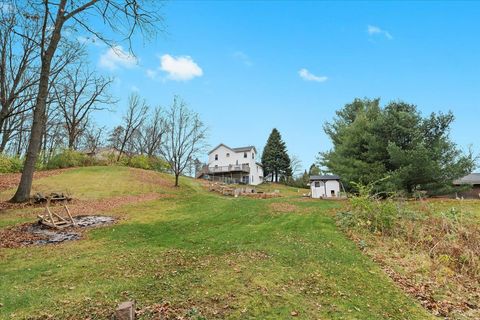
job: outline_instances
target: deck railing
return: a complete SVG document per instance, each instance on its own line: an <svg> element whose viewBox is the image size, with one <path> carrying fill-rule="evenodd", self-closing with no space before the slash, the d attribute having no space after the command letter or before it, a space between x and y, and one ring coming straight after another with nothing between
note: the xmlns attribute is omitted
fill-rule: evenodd
<svg viewBox="0 0 480 320"><path fill-rule="evenodd" d="M235 165L221 166L206 166L202 168L202 172L206 174L228 173L233 172L240 172L249 173L250 169L249 165L243 164L239 165Z"/></svg>

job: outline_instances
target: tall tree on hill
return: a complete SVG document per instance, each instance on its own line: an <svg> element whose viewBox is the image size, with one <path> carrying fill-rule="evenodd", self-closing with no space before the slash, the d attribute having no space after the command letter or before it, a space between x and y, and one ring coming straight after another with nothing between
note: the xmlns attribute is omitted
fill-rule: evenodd
<svg viewBox="0 0 480 320"><path fill-rule="evenodd" d="M172 106L166 111L165 124L167 129L165 133L165 138L160 148L160 153L169 164L175 176L175 187L179 187L179 177L195 160L199 153L203 152L206 146L206 138L207 128L201 120L198 114L187 107L186 103L179 98L175 97Z"/></svg>
<svg viewBox="0 0 480 320"><path fill-rule="evenodd" d="M366 184L378 181L374 192L389 192L402 191L411 194L417 190L425 190L432 194L447 193L451 191L452 181L471 172L475 168L476 158L470 153L464 153L450 140L449 129L454 119L453 113L433 113L428 117L422 117L416 106L401 102L393 102L382 108L377 100L357 99L337 112L337 118L332 122L325 125L325 131L332 139L333 149L322 154L321 164L333 172L340 175L348 187L353 182Z"/></svg>
<svg viewBox="0 0 480 320"><path fill-rule="evenodd" d="M291 163L290 158L288 154L285 142L282 140L280 132L275 128L274 128L271 133L264 148L261 158L265 176L271 175L271 182L278 182L281 177L288 178L286 177L291 177L292 173Z"/></svg>
<svg viewBox="0 0 480 320"><path fill-rule="evenodd" d="M78 30L91 34L111 46L116 46L115 41L106 37L99 30L112 30L111 35L119 36L121 41L126 41L130 46L132 37L135 31L139 30L144 37L151 35L156 31L156 22L161 22L157 8L149 8L142 0L109 0L71 1L65 0L51 1L47 0L41 1L27 0L29 1L13 1L7 4L8 10L12 10L15 15L27 17L33 21L38 21L40 27L37 45L39 50L39 71L37 89L34 100L33 117L30 133L30 137L21 178L17 191L11 201L16 202L23 202L29 199L33 179L33 175L42 140L42 132L44 127L49 88L51 81L52 63L58 55L58 48L63 37L63 33L67 29L71 32ZM30 30L18 25L12 32L24 36L28 36ZM153 6L155 2L149 2L149 6Z"/></svg>
<svg viewBox="0 0 480 320"><path fill-rule="evenodd" d="M68 149L77 150L80 139L85 132L89 124L89 116L92 112L105 109L107 105L117 102L108 93L108 88L114 80L97 76L92 72L82 63L78 63L69 68L63 78L52 86L58 107L64 121L64 125L68 140Z"/></svg>
<svg viewBox="0 0 480 320"><path fill-rule="evenodd" d="M129 96L128 108L126 113L123 118L123 122L122 129L116 129L121 130L117 160L120 161L121 157L124 152L126 148L127 144L132 144L132 139L143 124L147 116L149 108L145 100L141 98L138 94L134 93Z"/></svg>

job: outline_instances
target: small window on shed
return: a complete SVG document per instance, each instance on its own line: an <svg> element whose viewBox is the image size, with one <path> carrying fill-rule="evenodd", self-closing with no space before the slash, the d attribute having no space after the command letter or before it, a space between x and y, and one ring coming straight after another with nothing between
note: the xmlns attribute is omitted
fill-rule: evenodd
<svg viewBox="0 0 480 320"><path fill-rule="evenodd" d="M244 158L247 158L247 152L244 152Z"/></svg>
<svg viewBox="0 0 480 320"><path fill-rule="evenodd" d="M227 158L230 157L230 153L226 153L226 156Z"/></svg>
<svg viewBox="0 0 480 320"><path fill-rule="evenodd" d="M215 160L218 160L218 154L215 154Z"/></svg>
<svg viewBox="0 0 480 320"><path fill-rule="evenodd" d="M252 159L255 159L255 155L256 154L252 153Z"/></svg>
<svg viewBox="0 0 480 320"><path fill-rule="evenodd" d="M315 181L315 186L316 188L320 187L320 182L319 181Z"/></svg>

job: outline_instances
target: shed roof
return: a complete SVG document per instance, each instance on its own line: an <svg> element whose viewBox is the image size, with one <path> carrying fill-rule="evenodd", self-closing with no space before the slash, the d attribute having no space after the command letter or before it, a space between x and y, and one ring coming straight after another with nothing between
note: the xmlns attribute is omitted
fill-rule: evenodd
<svg viewBox="0 0 480 320"><path fill-rule="evenodd" d="M473 173L459 179L453 181L453 184L456 185L480 185L480 173Z"/></svg>
<svg viewBox="0 0 480 320"><path fill-rule="evenodd" d="M340 180L340 177L337 175L313 175L311 176L310 177L310 181L323 180Z"/></svg>

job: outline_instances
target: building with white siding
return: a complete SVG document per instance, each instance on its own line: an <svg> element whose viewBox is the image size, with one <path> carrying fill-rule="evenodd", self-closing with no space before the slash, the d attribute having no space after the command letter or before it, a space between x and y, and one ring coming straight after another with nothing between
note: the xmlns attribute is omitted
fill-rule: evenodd
<svg viewBox="0 0 480 320"><path fill-rule="evenodd" d="M202 178L214 181L218 181L228 183L239 183L244 184L257 185L263 182L263 166L258 162L256 160L258 156L256 148L253 146L231 148L222 143L209 152L208 159L208 163L199 170L196 174L196 178Z"/></svg>

